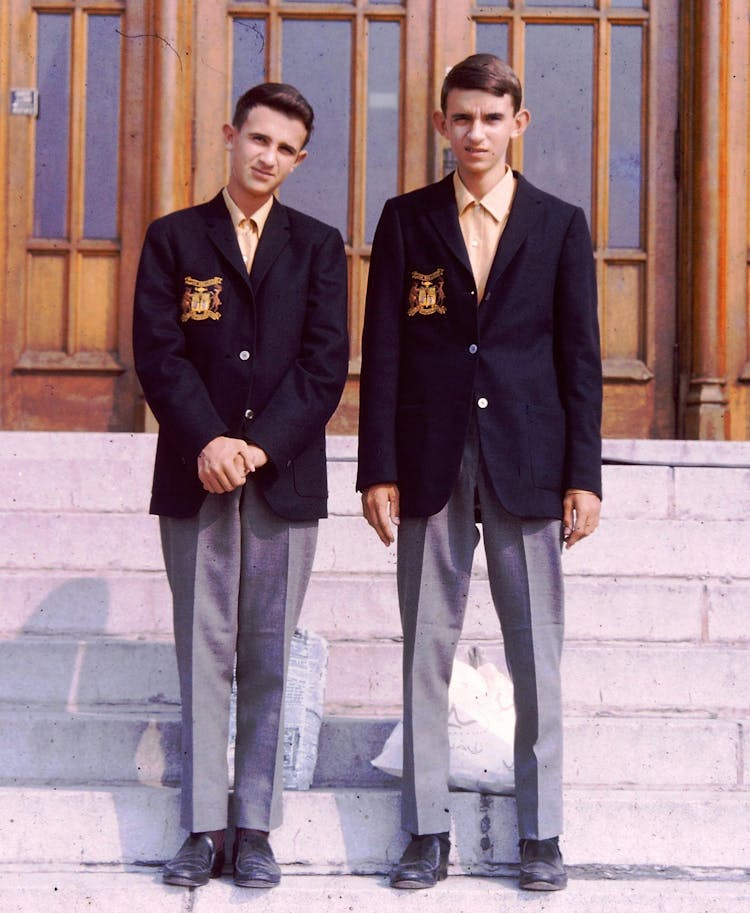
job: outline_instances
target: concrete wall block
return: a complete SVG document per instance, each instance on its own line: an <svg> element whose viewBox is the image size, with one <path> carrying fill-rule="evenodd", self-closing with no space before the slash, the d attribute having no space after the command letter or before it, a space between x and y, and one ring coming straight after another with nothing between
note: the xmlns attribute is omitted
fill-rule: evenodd
<svg viewBox="0 0 750 913"><path fill-rule="evenodd" d="M750 644L750 584L742 582L734 582L723 585L709 585L708 590L708 636L711 641Z"/></svg>
<svg viewBox="0 0 750 913"><path fill-rule="evenodd" d="M602 524L594 535L564 554L563 563L567 574L654 577L672 576L697 577L728 577L747 578L749 571L747 556L750 552L750 523L735 521L703 521L695 520L663 521L623 519Z"/></svg>
<svg viewBox="0 0 750 913"><path fill-rule="evenodd" d="M747 522L750 515L750 468L738 468L678 467L674 470L675 476L675 515L687 519L725 520L737 520Z"/></svg>
<svg viewBox="0 0 750 913"><path fill-rule="evenodd" d="M19 569L0 572L3 605L0 628L5 634L67 632L115 635L172 635L171 596L164 571L36 571ZM696 641L702 637L702 605L704 584L697 580L633 578L605 578L569 575L566 580L566 628L568 640ZM299 624L330 639L364 640L401 637L395 572L389 567L385 574L313 573ZM743 599L750 599L750 588L734 583L725 595L718 586L712 602L711 638L715 640L742 641L748 638ZM474 577L471 584L463 633L468 639L497 639L499 627L486 578Z"/></svg>
<svg viewBox="0 0 750 913"><path fill-rule="evenodd" d="M651 466L628 466L606 465L603 469L602 484L603 488L602 519L603 523L612 518L643 518L656 519L670 517L673 494L673 471L671 467Z"/></svg>
<svg viewBox="0 0 750 913"><path fill-rule="evenodd" d="M568 643L563 654L563 698L569 710L590 712L633 711L728 712L747 713L750 692L750 656L747 649L716 648L704 645L686 646L637 646L605 644ZM384 712L401 706L401 646L397 643L373 643L365 644L333 642L329 658L326 698L329 708L380 708ZM484 659L505 669L501 643L489 642L479 643ZM473 641L461 640L457 655L464 659Z"/></svg>
<svg viewBox="0 0 750 913"><path fill-rule="evenodd" d="M566 602L566 635L569 640L694 641L702 638L702 605L704 584L697 580L638 578L605 578L569 575L565 580ZM395 574L369 575L321 574L313 575L300 623L332 639L361 639L401 637ZM498 639L499 627L487 580L477 576L471 582L462 636L471 639Z"/></svg>
<svg viewBox="0 0 750 913"><path fill-rule="evenodd" d="M569 865L746 867L750 844L746 823L750 810L750 795L745 793L615 790L566 790L567 827L562 848ZM179 845L177 789L115 786L103 789L0 788L0 819L6 823L0 848L0 863L36 862L51 865L156 862L168 858ZM397 790L370 790L287 792L284 797L284 823L272 840L279 863L310 874L332 872L387 872L408 839L399 826L399 800ZM454 871L483 874L518 860L514 801L510 798L457 793L451 796Z"/></svg>
<svg viewBox="0 0 750 913"><path fill-rule="evenodd" d="M0 540L5 544L0 566L7 569L28 568L36 570L43 568L58 570L163 570L157 517L142 515L112 514L94 516L78 513L7 513L0 513Z"/></svg>
<svg viewBox="0 0 750 913"><path fill-rule="evenodd" d="M11 637L20 634L72 633L76 634L171 636L172 629L171 597L165 573L161 571L134 573L109 571L105 573L34 571L0 571L0 589L3 594L3 611L0 617L0 630Z"/></svg>
<svg viewBox="0 0 750 913"><path fill-rule="evenodd" d="M179 785L181 760L179 711L156 713L145 707L140 713L102 713L87 711L75 713L38 709L33 715L21 710L3 709L0 713L0 774L3 782L48 781L58 783L113 783L124 782Z"/></svg>
<svg viewBox="0 0 750 913"><path fill-rule="evenodd" d="M729 721L663 718L587 718L567 717L565 723L565 754L564 781L572 785L626 786L674 788L706 787L735 788L741 785L737 761L740 742L740 726Z"/></svg>
<svg viewBox="0 0 750 913"><path fill-rule="evenodd" d="M3 671L0 681L0 701L23 703L49 703L72 710L88 705L116 703L120 704L179 703L179 693L174 646L171 641L119 640L104 638L77 641L68 637L28 637L0 641L0 667ZM33 670L43 670L43 675L33 674Z"/></svg>
<svg viewBox="0 0 750 913"><path fill-rule="evenodd" d="M51 460L4 459L1 463L10 483L0 491L0 510L53 512L70 510L93 513L127 512L147 513L151 488L150 473L140 462L131 462L123 458L112 459L86 457L82 459Z"/></svg>

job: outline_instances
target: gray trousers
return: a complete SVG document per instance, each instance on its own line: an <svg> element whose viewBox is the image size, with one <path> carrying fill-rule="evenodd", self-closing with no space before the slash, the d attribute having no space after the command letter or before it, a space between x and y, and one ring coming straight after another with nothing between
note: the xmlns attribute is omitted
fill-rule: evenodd
<svg viewBox="0 0 750 913"><path fill-rule="evenodd" d="M465 613L474 551L479 540L474 507L479 500L491 593L502 630L506 660L513 681L516 718L514 757L519 838L545 839L562 833L562 723L560 669L563 635L563 591L561 561L561 524L559 520L526 520L509 515L500 504L483 465L475 426L468 435L458 481L445 509L430 518L402 519L398 530L397 559L398 590L404 638L404 767L402 791L402 822L404 829L416 834L448 832L450 824L448 787L449 751L447 727L451 671Z"/></svg>
<svg viewBox="0 0 750 913"><path fill-rule="evenodd" d="M160 518L164 558L173 598L174 627L182 706L182 779L181 824L187 831L223 830L228 820L228 785L227 746L232 679L236 656L237 707L234 784L234 823L241 827L270 831L281 823L283 778L283 699L290 645L311 572L317 537L317 521L289 522L274 514L259 494L251 477L245 486L229 494L208 495L198 515L189 519Z"/></svg>

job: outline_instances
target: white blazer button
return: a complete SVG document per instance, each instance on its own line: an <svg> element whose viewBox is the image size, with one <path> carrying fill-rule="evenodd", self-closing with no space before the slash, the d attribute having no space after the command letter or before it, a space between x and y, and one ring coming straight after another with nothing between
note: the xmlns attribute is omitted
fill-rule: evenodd
<svg viewBox="0 0 750 913"><path fill-rule="evenodd" d="M244 413L244 415L245 419L252 420L254 417L254 413L252 409L247 409Z"/></svg>
<svg viewBox="0 0 750 913"><path fill-rule="evenodd" d="M482 409L483 409L487 408L488 404L488 400L484 397L480 397L477 402L478 407Z"/></svg>
<svg viewBox="0 0 750 913"><path fill-rule="evenodd" d="M246 350L242 350L239 354L239 358L243 361L247 361L250 357L250 353Z"/></svg>
<svg viewBox="0 0 750 913"><path fill-rule="evenodd" d="M473 355L474 354L476 354L478 350L478 346L475 344L471 344L468 349L469 353Z"/></svg>

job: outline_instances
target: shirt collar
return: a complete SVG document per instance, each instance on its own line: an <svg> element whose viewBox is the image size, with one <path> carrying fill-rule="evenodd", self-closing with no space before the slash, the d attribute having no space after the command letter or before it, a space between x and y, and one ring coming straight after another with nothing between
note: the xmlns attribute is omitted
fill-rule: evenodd
<svg viewBox="0 0 750 913"><path fill-rule="evenodd" d="M222 192L223 197L231 217L236 232L239 229L240 223L247 218L229 194L228 187L223 187ZM272 195L259 209L254 212L250 219L256 226L258 237L260 237L274 201L274 197Z"/></svg>
<svg viewBox="0 0 750 913"><path fill-rule="evenodd" d="M512 169L506 163L506 169L504 175L498 182L481 200L477 200L464 185L456 169L453 174L453 186L459 215L462 215L466 208L474 203L480 203L497 222L502 222L508 214L515 190L515 180Z"/></svg>

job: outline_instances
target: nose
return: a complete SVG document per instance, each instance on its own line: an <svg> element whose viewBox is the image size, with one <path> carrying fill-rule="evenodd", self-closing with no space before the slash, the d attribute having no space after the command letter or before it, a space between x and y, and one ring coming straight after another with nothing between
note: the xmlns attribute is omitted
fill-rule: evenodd
<svg viewBox="0 0 750 913"><path fill-rule="evenodd" d="M270 147L265 147L261 152L260 157L260 161L263 166L270 168L274 166L276 162L276 153L274 149Z"/></svg>
<svg viewBox="0 0 750 913"><path fill-rule="evenodd" d="M471 141L479 141L484 137L484 133L482 119L476 116L471 122L467 137Z"/></svg>

